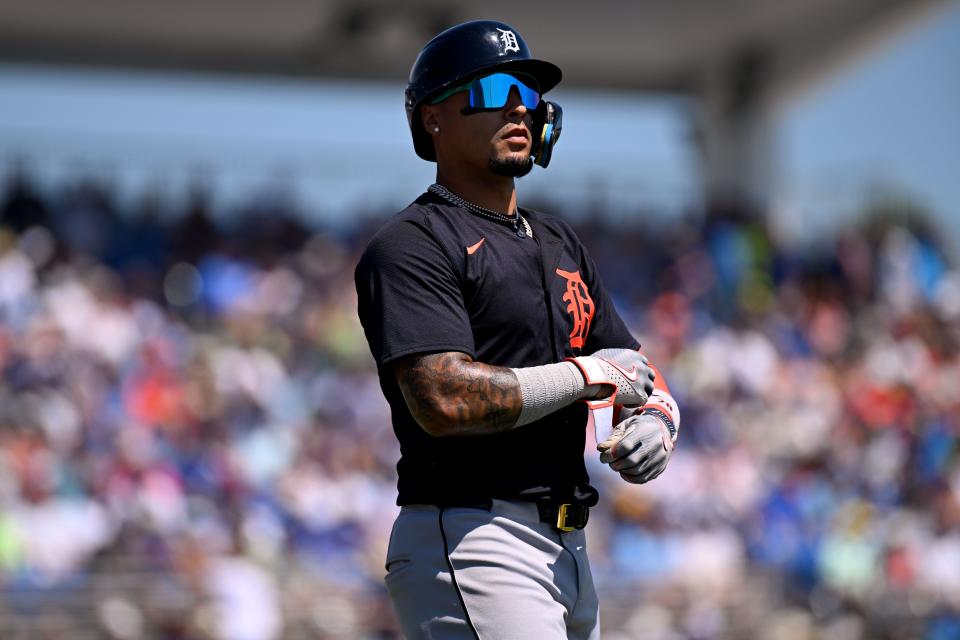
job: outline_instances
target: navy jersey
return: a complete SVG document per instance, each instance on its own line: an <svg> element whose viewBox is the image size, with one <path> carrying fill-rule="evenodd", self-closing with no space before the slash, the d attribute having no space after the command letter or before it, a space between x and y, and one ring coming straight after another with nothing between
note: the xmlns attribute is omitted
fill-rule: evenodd
<svg viewBox="0 0 960 640"><path fill-rule="evenodd" d="M359 317L378 369L380 385L391 409L394 430L400 443L398 504L453 504L497 498L506 499L596 502L596 490L590 486L583 459L587 408L577 402L538 421L491 436L433 437L421 428L408 409L391 366L398 358L419 353L459 351L482 363L513 368L556 363L570 356L587 355L601 348L639 348L604 291L592 260L570 227L557 217L521 208L535 237L519 237L510 225L474 215L429 192L386 222L370 241L355 271Z"/></svg>

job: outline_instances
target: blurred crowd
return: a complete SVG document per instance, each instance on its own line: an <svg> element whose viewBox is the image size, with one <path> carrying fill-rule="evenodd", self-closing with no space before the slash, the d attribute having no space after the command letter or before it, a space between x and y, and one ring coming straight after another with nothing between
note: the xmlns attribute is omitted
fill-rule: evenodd
<svg viewBox="0 0 960 640"><path fill-rule="evenodd" d="M353 266L375 225L304 226L300 212L281 198L251 198L247 207L216 216L201 188L176 205L160 191L121 206L109 187L85 178L41 192L25 173L14 173L0 192L0 638L160 638L164 639L391 638L398 634L382 581L384 553L394 515L396 443L355 309ZM683 413L679 446L666 472L650 485L628 486L587 451L588 468L602 495L587 531L605 638L841 640L868 638L960 638L960 270L921 215L880 203L861 223L809 246L794 246L771 233L760 216L741 206L717 204L704 215L657 226L613 224L598 210L578 226L621 313L668 380ZM563 215L563 206L539 202L543 209Z"/></svg>

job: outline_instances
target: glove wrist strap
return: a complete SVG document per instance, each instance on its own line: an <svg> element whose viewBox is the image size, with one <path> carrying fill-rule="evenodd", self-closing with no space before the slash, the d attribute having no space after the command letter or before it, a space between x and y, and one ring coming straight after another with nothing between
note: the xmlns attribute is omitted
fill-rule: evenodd
<svg viewBox="0 0 960 640"><path fill-rule="evenodd" d="M675 443L677 436L677 428L669 416L657 408L645 407L641 415L649 415L658 418L663 422L670 434L671 441Z"/></svg>
<svg viewBox="0 0 960 640"><path fill-rule="evenodd" d="M592 410L613 406L617 395L617 385L610 378L597 359L589 356L569 358L565 360L576 365L583 377L586 386L599 386L604 393L603 397L584 400Z"/></svg>
<svg viewBox="0 0 960 640"><path fill-rule="evenodd" d="M642 413L654 415L664 421L670 433L672 441L676 441L680 423L680 415L675 401L669 393L662 389L656 389L650 397L648 401L643 408Z"/></svg>

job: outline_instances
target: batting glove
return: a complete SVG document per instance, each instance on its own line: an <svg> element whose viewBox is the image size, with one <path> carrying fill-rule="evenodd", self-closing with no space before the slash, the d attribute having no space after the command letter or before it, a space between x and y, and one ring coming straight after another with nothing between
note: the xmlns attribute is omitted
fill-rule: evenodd
<svg viewBox="0 0 960 640"><path fill-rule="evenodd" d="M643 484L656 478L665 470L675 445L676 433L669 428L665 420L652 413L640 413L628 417L617 424L608 439L598 444L597 448L601 453L600 460L618 472L625 481L636 484Z"/></svg>
<svg viewBox="0 0 960 640"><path fill-rule="evenodd" d="M629 407L645 405L654 388L655 373L648 363L648 359L637 350L625 349L602 349L589 356L583 356L566 359L576 364L580 370L588 386L595 385L602 387L606 391L600 399L587 401L591 408L596 409L617 404Z"/></svg>

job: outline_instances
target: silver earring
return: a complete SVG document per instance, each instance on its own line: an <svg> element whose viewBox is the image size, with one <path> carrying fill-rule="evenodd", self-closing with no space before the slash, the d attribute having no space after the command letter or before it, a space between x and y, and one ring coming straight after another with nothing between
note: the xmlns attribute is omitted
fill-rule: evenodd
<svg viewBox="0 0 960 640"><path fill-rule="evenodd" d="M440 131L440 128L438 126L434 126L433 131L437 133L441 132Z"/></svg>

